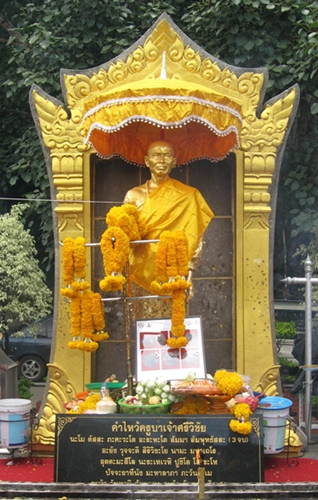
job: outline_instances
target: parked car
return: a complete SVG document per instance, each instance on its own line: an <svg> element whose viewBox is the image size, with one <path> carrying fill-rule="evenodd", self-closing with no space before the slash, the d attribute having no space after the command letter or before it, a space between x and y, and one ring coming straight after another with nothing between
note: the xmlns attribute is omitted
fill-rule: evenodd
<svg viewBox="0 0 318 500"><path fill-rule="evenodd" d="M8 338L8 346L5 345L4 335L1 340L3 349L12 360L18 363L18 375L34 382L39 382L47 375L47 364L49 361L52 338L53 316L47 316L23 329L19 332L11 334Z"/></svg>

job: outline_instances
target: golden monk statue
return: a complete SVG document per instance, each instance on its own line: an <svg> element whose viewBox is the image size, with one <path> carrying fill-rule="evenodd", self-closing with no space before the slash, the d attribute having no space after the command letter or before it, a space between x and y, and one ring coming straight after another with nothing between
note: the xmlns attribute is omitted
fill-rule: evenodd
<svg viewBox="0 0 318 500"><path fill-rule="evenodd" d="M189 273L188 280L191 281L192 272L195 268L195 261L202 245L203 234L213 217L213 213L198 190L171 178L169 173L176 164L173 147L169 143L162 141L156 141L149 146L145 162L151 173L151 178L147 182L128 191L124 199L124 203L134 204L138 207L146 222L148 231L144 238L148 240L158 240L162 231L174 231L181 230L185 232L189 243ZM151 292L150 284L156 278L156 269L155 256L157 248L156 243L138 245L132 248L130 258L130 277L132 281L147 291ZM194 293L190 288L189 297Z"/></svg>

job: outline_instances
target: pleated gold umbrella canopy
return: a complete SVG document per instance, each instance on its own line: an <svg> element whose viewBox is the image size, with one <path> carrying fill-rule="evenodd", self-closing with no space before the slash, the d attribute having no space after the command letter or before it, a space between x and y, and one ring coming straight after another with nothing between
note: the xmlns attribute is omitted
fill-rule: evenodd
<svg viewBox="0 0 318 500"><path fill-rule="evenodd" d="M164 140L170 143L174 148L178 164L185 164L199 158L208 158L214 160L222 159L233 149L239 147L239 139L242 122L240 104L233 99L216 92L205 86L175 79L159 78L143 80L120 86L115 89L103 92L86 103L83 118L85 142L90 144L101 157L120 156L132 163L142 164L149 145L153 141Z"/></svg>

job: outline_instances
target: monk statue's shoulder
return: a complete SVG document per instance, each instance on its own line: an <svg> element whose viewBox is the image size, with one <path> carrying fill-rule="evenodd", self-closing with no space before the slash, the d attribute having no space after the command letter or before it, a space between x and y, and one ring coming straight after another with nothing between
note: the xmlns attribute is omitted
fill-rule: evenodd
<svg viewBox="0 0 318 500"><path fill-rule="evenodd" d="M137 206L137 207L141 206L144 202L147 196L147 185L145 182L145 184L135 187L129 190L126 194L124 198L124 203L127 204L132 204Z"/></svg>

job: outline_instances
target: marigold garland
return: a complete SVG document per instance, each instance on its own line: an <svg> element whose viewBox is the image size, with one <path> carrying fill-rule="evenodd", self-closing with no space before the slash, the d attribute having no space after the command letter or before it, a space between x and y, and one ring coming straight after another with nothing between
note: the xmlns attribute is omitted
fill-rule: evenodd
<svg viewBox="0 0 318 500"><path fill-rule="evenodd" d="M74 244L74 266L75 276L79 279L85 279L86 275L86 251L85 247L86 241L83 237L80 236L75 239Z"/></svg>
<svg viewBox="0 0 318 500"><path fill-rule="evenodd" d="M124 204L118 207L114 207L110 209L106 216L106 222L109 227L116 227L121 229L128 237L130 241L135 240L139 240L146 234L147 230L145 222L143 218L139 212L136 206L131 204Z"/></svg>
<svg viewBox="0 0 318 500"><path fill-rule="evenodd" d="M98 331L102 331L105 327L104 309L103 306L101 299L101 295L97 292L91 294L91 310L93 322L94 329Z"/></svg>
<svg viewBox="0 0 318 500"><path fill-rule="evenodd" d="M233 396L239 393L243 386L243 381L241 376L235 372L229 372L225 370L219 370L215 372L214 377L217 387L222 393L226 395Z"/></svg>
<svg viewBox="0 0 318 500"><path fill-rule="evenodd" d="M73 297L70 304L70 320L71 326L70 333L73 338L75 338L80 337L81 333L81 306L82 298L80 294L76 293Z"/></svg>
<svg viewBox="0 0 318 500"><path fill-rule="evenodd" d="M252 426L251 422L247 421L248 422L241 422L237 420L231 420L229 423L230 429L234 432L244 435L246 435L250 434L252 430Z"/></svg>
<svg viewBox="0 0 318 500"><path fill-rule="evenodd" d="M125 265L129 256L129 237L118 227L109 227L103 234L100 242L101 252L102 252L105 275L104 279L100 281L100 287L102 291L107 292L121 290L123 285L126 283L126 279L122 274Z"/></svg>
<svg viewBox="0 0 318 500"><path fill-rule="evenodd" d="M63 244L63 280L65 285L67 285L71 284L74 278L74 242L73 238L69 237L68 237L64 239Z"/></svg>
<svg viewBox="0 0 318 500"><path fill-rule="evenodd" d="M244 421L249 419L250 415L252 414L252 410L250 408L248 404L244 403L238 403L231 408L231 411L237 419L244 419Z"/></svg>
<svg viewBox="0 0 318 500"><path fill-rule="evenodd" d="M93 352L97 350L99 346L97 342L93 341L89 338L88 338L83 341L78 341L77 345L77 349L88 352Z"/></svg>
<svg viewBox="0 0 318 500"><path fill-rule="evenodd" d="M82 293L81 308L81 333L83 337L87 338L91 338L94 332L93 321L91 310L91 297L93 293L91 290L87 290Z"/></svg>
<svg viewBox="0 0 318 500"><path fill-rule="evenodd" d="M250 433L252 429L252 425L249 421L249 417L253 413L250 407L247 403L239 403L234 405L231 409L231 413L233 413L237 420L232 419L229 423L229 425L232 431L235 432L246 435Z"/></svg>
<svg viewBox="0 0 318 500"><path fill-rule="evenodd" d="M89 396L85 399L85 401L79 403L77 409L78 410L73 409L68 411L69 414L77 413L81 414L86 412L88 410L95 410L97 404L100 400L100 395L101 394L97 393Z"/></svg>
<svg viewBox="0 0 318 500"><path fill-rule="evenodd" d="M86 260L85 239L82 237L78 237L74 240L71 238L65 238L63 245L63 279L67 287L60 290L61 294L70 301L70 333L73 339L68 342L68 347L72 349L78 349L90 352L95 351L99 346L99 342L104 340L109 337L108 333L103 331L105 326L104 313L100 294L90 291L90 283L84 280L86 273Z"/></svg>
<svg viewBox="0 0 318 500"><path fill-rule="evenodd" d="M185 291L190 288L191 283L187 281L189 252L188 251L188 241L184 232L180 231L173 232L165 231L161 234L156 255L156 280L152 282L151 286L154 293L165 295L172 295L172 305L171 332L173 336L167 340L167 344L173 348L180 348L185 346L188 342L184 335L185 329L184 320L186 312L185 302L186 298Z"/></svg>
<svg viewBox="0 0 318 500"><path fill-rule="evenodd" d="M180 403L176 403L172 405L171 409L171 413L176 414L204 414L209 413L210 407L209 401L205 398L198 396L188 396Z"/></svg>
<svg viewBox="0 0 318 500"><path fill-rule="evenodd" d="M188 342L185 336L184 337L185 329L184 320L186 312L185 299L186 299L184 290L174 290L172 293L172 306L171 327L171 331L172 335L177 338L170 337L172 338L167 339L167 343L170 347L175 348L180 348L185 346Z"/></svg>

